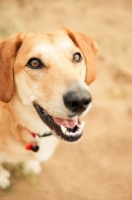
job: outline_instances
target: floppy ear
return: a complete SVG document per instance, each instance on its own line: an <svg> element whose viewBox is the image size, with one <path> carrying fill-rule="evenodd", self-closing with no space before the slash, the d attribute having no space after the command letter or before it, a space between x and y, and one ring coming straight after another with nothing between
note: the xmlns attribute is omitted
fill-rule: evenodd
<svg viewBox="0 0 132 200"><path fill-rule="evenodd" d="M14 80L13 69L15 58L17 54L17 52L20 47L22 43L21 33L17 34L15 34L11 36L7 39L1 42L0 45L0 100L7 103L8 102L10 101L13 95L14 91Z"/></svg>
<svg viewBox="0 0 132 200"><path fill-rule="evenodd" d="M85 81L88 85L89 84L95 79L97 70L97 66L96 62L97 60L97 56L98 46L92 38L84 34L77 32L73 32L70 30L64 27L62 30L67 33L70 38L71 38L74 43L81 51L85 59L86 67L86 74Z"/></svg>

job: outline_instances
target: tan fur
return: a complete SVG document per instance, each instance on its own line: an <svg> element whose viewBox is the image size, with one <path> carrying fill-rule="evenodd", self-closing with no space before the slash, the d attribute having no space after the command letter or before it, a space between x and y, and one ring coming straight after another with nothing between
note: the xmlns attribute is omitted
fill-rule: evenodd
<svg viewBox="0 0 132 200"><path fill-rule="evenodd" d="M64 92L68 91L68 89L77 83L81 84L85 87L93 81L96 75L96 62L97 46L93 39L83 34L70 31L66 27L58 31L50 33L25 34L21 33L13 35L6 40L0 43L0 100L4 102L0 102L0 162L14 162L16 163L21 161L26 162L33 161L39 158L39 161L46 160L52 153L57 143L56 137L52 136L46 139L42 139L46 148L42 154L47 154L44 159L40 158L40 154L25 150L25 145L32 141L34 139L28 133L25 128L27 128L34 133L38 133L41 135L45 132L49 131L49 129L41 120L37 114L33 106L33 102L36 101L40 103L48 112L51 116L54 115L63 118L67 118L69 111L65 108L61 98ZM43 69L31 69L25 66L31 57L37 57L41 59L45 66ZM77 52L80 51L84 59L79 63L73 63L72 58L73 53ZM48 149L47 144L49 145L51 150ZM0 180L0 185L4 187L1 182ZM6 187L10 184L7 182Z"/></svg>
<svg viewBox="0 0 132 200"><path fill-rule="evenodd" d="M76 32L73 32L68 29L64 28L64 32L65 30L66 32L73 41L77 47L79 47L83 54L85 58L86 70L86 75L85 80L87 84L89 84L95 79L97 70L96 58L98 50L98 46L91 37L87 36L84 34Z"/></svg>

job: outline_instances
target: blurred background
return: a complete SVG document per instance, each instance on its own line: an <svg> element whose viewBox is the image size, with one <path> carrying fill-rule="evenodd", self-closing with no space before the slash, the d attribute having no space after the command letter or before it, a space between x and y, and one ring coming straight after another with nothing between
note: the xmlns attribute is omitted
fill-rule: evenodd
<svg viewBox="0 0 132 200"><path fill-rule="evenodd" d="M130 0L54 0L0 0L0 38L3 39L15 32L35 32L57 30L62 26L66 26L71 29L85 33L92 36L99 45L98 62L98 75L96 81L91 84L90 88L93 98L93 106L89 114L85 117L86 123L83 137L79 142L71 144L61 141L56 151L50 160L42 165L44 170L38 177L32 176L28 177L23 175L19 169L12 169L13 178L11 178L12 184L11 188L5 191L0 190L0 200L21 200L25 199L34 200L116 200L132 200L132 1Z"/></svg>

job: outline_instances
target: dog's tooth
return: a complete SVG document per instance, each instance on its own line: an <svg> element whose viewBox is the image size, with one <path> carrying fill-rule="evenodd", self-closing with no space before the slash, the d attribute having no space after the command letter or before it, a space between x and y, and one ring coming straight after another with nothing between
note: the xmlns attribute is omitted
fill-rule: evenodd
<svg viewBox="0 0 132 200"><path fill-rule="evenodd" d="M61 129L64 134L67 132L67 129L62 125L61 124Z"/></svg>
<svg viewBox="0 0 132 200"><path fill-rule="evenodd" d="M65 134L66 135L70 136L74 136L79 134L83 131L80 131L80 128L79 130L73 133L73 132L66 131Z"/></svg>
<svg viewBox="0 0 132 200"><path fill-rule="evenodd" d="M81 134L82 130L80 129L78 130L73 134L77 135Z"/></svg>
<svg viewBox="0 0 132 200"><path fill-rule="evenodd" d="M85 121L83 121L79 126L80 130L82 131L84 127L85 123Z"/></svg>
<svg viewBox="0 0 132 200"><path fill-rule="evenodd" d="M74 132L70 132L66 129L68 128L66 128L62 125L61 124L61 129L64 134L68 136L72 136L79 135L82 133L83 128L85 124L84 120L82 123L78 125L78 130L77 131L73 133Z"/></svg>

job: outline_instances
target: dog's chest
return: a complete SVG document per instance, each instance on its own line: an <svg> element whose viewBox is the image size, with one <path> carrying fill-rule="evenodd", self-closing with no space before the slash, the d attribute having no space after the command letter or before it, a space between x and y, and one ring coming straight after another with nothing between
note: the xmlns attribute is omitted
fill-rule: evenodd
<svg viewBox="0 0 132 200"><path fill-rule="evenodd" d="M38 143L39 147L39 148L38 152L33 152L30 150L28 150L26 149L24 144L20 143L18 143L11 141L10 144L8 144L7 148L4 149L0 151L0 162L8 162L12 163L25 162L32 159L36 159L40 161L40 162L48 160L53 153L58 143L58 140L53 136L49 136L45 138L41 138Z"/></svg>

